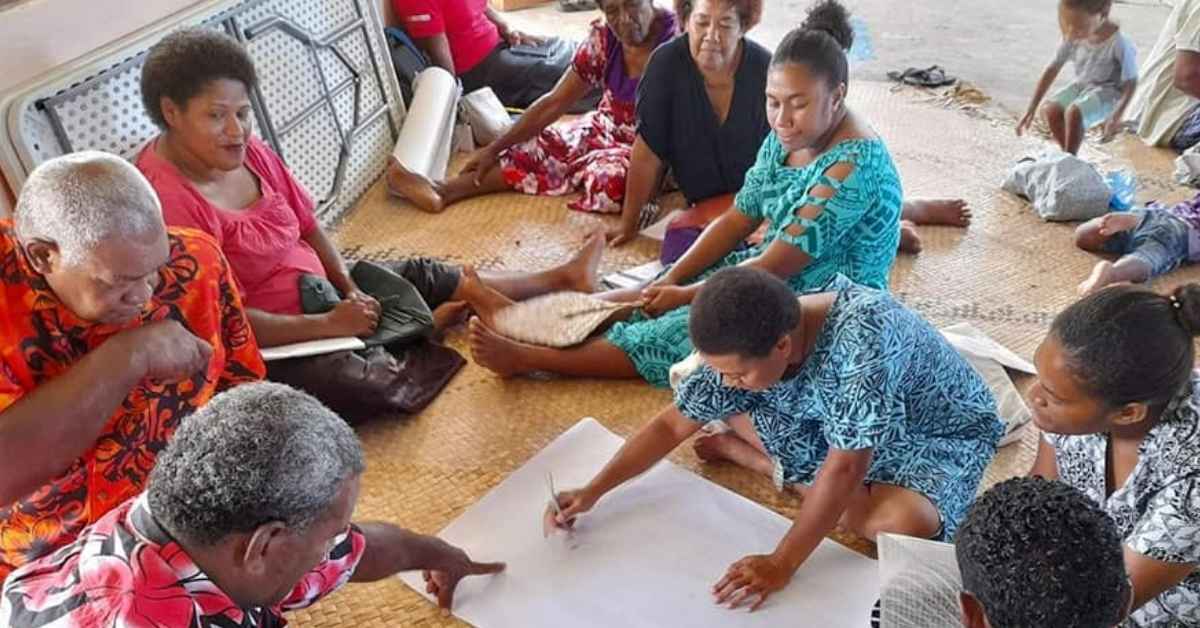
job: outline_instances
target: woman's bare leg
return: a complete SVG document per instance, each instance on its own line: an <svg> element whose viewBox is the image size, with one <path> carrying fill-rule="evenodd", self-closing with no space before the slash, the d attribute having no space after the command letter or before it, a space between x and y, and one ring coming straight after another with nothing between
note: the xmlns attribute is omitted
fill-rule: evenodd
<svg viewBox="0 0 1200 628"><path fill-rule="evenodd" d="M726 420L732 431L710 434L703 434L694 440L693 447L697 455L703 460L710 462L727 461L768 477L774 477L774 464L767 454L765 448L757 434L749 417L743 414Z"/></svg>
<svg viewBox="0 0 1200 628"><path fill-rule="evenodd" d="M841 527L874 542L879 533L885 532L927 539L937 534L942 524L940 513L927 497L915 491L892 484L868 483L854 493L846 510L839 521Z"/></svg>
<svg viewBox="0 0 1200 628"><path fill-rule="evenodd" d="M440 182L433 181L421 174L409 170L392 157L386 172L388 190L393 194L407 199L420 209L432 213L439 213L451 204L472 197L509 190L500 168L494 168L480 181L476 183L474 173L461 174Z"/></svg>
<svg viewBox="0 0 1200 628"><path fill-rule="evenodd" d="M579 346L565 349L542 347L523 343L503 337L492 330L482 320L475 318L470 321L469 344L473 358L477 363L503 377L510 377L538 371L543 371L569 376L620 379L636 378L639 374L628 356L616 346L601 338L592 339Z"/></svg>
<svg viewBox="0 0 1200 628"><path fill-rule="evenodd" d="M479 271L479 277L486 286L502 294L513 301L520 301L552 292L567 291L595 293L600 285L597 273L606 245L604 233L594 233L587 238L582 248L567 262L553 268L537 272L522 273L498 271Z"/></svg>

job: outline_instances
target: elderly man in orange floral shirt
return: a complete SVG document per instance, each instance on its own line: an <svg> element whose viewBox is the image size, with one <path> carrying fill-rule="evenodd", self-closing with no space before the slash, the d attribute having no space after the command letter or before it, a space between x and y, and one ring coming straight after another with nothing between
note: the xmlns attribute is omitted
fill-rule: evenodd
<svg viewBox="0 0 1200 628"><path fill-rule="evenodd" d="M264 367L225 259L214 241L199 232L166 229L156 193L133 166L112 155L85 151L48 161L33 172L21 191L13 221L0 221L0 581L14 569L73 541L85 527L141 491L158 455L184 419L221 390L262 378Z"/></svg>

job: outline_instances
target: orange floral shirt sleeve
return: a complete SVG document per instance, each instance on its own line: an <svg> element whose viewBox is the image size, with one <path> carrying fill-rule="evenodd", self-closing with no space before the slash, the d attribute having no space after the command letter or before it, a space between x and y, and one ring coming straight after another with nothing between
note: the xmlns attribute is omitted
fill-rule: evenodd
<svg viewBox="0 0 1200 628"><path fill-rule="evenodd" d="M260 380L265 377L266 368L243 305L237 282L226 257L218 250L220 277L218 286L221 316L221 340L227 355L224 369L219 378L217 385L217 393L243 383Z"/></svg>

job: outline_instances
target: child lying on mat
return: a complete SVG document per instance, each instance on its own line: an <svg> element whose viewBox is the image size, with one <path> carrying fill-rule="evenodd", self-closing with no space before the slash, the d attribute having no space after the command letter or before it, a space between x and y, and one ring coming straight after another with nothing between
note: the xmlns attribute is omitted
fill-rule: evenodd
<svg viewBox="0 0 1200 628"><path fill-rule="evenodd" d="M1088 279L1079 285L1080 295L1087 295L1113 283L1133 282L1140 283L1169 272L1183 265L1200 260L1200 195L1192 199L1169 207L1159 204L1152 204L1142 209L1111 213L1084 223L1076 230L1076 245L1085 251L1120 255L1116 262L1102 261L1097 263Z"/></svg>
<svg viewBox="0 0 1200 628"><path fill-rule="evenodd" d="M749 556L733 564L712 590L717 602L735 608L750 602L753 611L773 592L783 588L821 540L838 525L872 540L881 531L935 539L952 539L1003 431L992 394L978 375L934 328L883 291L856 285L839 274L822 291L797 298L783 281L764 271L742 267L719 271L701 288L690 312L689 329L694 344L706 363L681 384L674 404L641 429L586 487L556 495L560 512L546 511L547 524L567 530L606 493L650 468L707 423L727 420L733 432L702 436L694 446L705 460L728 460L774 478L777 487L790 487L805 497L794 524L772 554ZM746 318L746 303L756 304L754 317Z"/></svg>

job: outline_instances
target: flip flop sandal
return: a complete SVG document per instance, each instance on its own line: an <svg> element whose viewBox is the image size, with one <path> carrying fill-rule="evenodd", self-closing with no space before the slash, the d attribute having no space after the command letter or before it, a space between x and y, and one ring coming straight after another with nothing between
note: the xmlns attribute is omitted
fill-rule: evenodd
<svg viewBox="0 0 1200 628"><path fill-rule="evenodd" d="M929 88L933 88L951 85L957 81L956 77L947 75L941 66L935 65L923 69L911 67L903 71L891 71L887 74L890 79L907 84Z"/></svg>
<svg viewBox="0 0 1200 628"><path fill-rule="evenodd" d="M566 12L577 12L597 9L598 6L595 0L559 0L559 6L561 11Z"/></svg>

